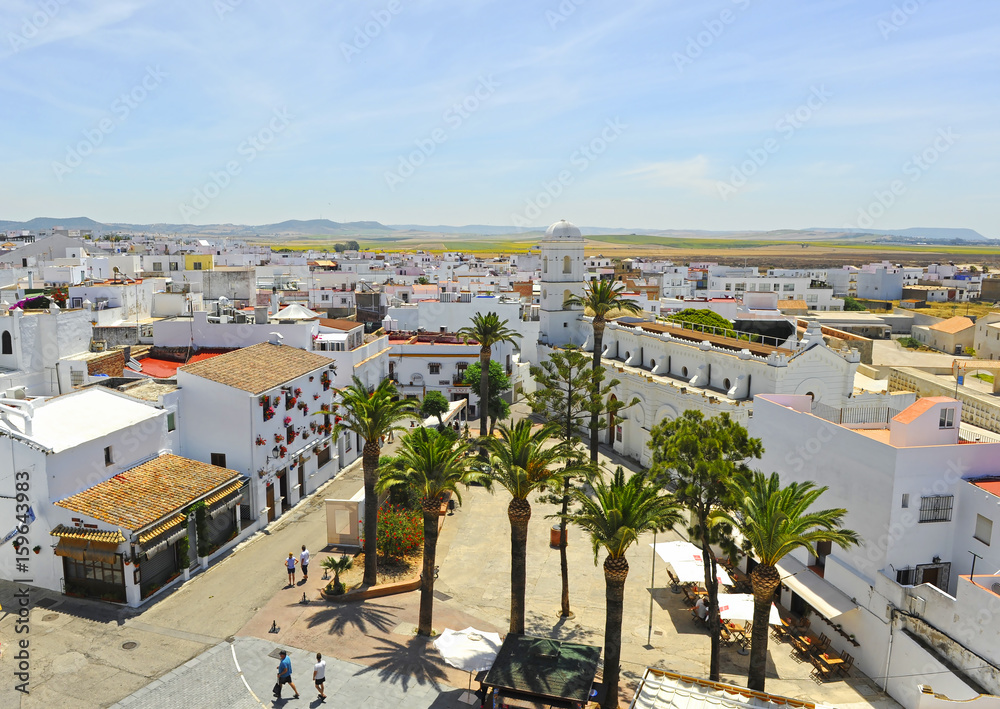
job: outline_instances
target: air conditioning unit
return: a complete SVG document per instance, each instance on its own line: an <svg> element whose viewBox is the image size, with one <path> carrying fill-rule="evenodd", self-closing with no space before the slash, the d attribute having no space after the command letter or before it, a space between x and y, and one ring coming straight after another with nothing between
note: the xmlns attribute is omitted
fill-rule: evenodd
<svg viewBox="0 0 1000 709"><path fill-rule="evenodd" d="M921 616L924 614L926 603L925 599L919 596L910 596L908 600L908 609L911 614Z"/></svg>
<svg viewBox="0 0 1000 709"><path fill-rule="evenodd" d="M7 389L5 393L6 398L10 399L23 400L27 398L26 387L22 386L18 386L10 389Z"/></svg>

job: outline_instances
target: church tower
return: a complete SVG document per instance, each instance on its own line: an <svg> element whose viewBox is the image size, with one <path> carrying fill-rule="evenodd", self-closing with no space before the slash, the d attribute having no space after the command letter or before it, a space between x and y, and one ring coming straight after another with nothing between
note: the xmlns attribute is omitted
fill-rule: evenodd
<svg viewBox="0 0 1000 709"><path fill-rule="evenodd" d="M539 334L541 342L556 348L568 344L583 345L581 309L564 307L564 300L571 295L582 295L583 291L585 267L584 254L584 241L580 229L564 219L551 225L547 230L541 245L540 313Z"/></svg>

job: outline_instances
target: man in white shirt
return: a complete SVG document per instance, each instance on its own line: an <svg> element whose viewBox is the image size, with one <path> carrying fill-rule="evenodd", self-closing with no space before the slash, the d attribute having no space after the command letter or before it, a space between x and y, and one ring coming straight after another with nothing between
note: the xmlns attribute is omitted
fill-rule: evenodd
<svg viewBox="0 0 1000 709"><path fill-rule="evenodd" d="M317 653L316 656L317 661L314 667L314 671L313 675L314 683L319 693L319 697L325 699L324 687L326 663L322 658L321 653Z"/></svg>
<svg viewBox="0 0 1000 709"><path fill-rule="evenodd" d="M310 554L305 545L302 545L301 549L302 549L300 556L300 564L303 574L304 580L308 582L308 567L310 558Z"/></svg>
<svg viewBox="0 0 1000 709"><path fill-rule="evenodd" d="M695 612L699 620L706 621L708 613L708 603L706 597L702 595L698 600L695 606Z"/></svg>

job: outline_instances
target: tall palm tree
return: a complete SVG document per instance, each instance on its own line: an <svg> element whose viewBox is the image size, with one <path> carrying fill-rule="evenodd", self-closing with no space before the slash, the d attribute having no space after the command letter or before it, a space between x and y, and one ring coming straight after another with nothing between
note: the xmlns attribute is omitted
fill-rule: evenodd
<svg viewBox="0 0 1000 709"><path fill-rule="evenodd" d="M343 431L355 434L364 440L362 456L365 496L364 546L365 566L363 581L364 585L375 585L377 577L377 557L376 546L378 503L376 491L377 475L383 437L394 431L407 430L399 423L414 416L415 410L411 402L398 399L398 393L392 380L386 379L371 391L356 375L352 384L340 392L341 401L336 414L342 419L335 423L334 431L337 436ZM320 411L319 414L329 415L330 411Z"/></svg>
<svg viewBox="0 0 1000 709"><path fill-rule="evenodd" d="M408 487L419 495L424 521L424 551L418 629L418 634L428 636L432 634L434 575L441 503L446 494L451 493L461 502L459 486L482 481L486 474L473 467L468 443L456 443L452 436L432 429L418 428L404 437L401 448L395 456L384 459L379 469L379 480L377 488L380 492L399 486Z"/></svg>
<svg viewBox="0 0 1000 709"><path fill-rule="evenodd" d="M609 483L596 475L591 481L594 497L578 487L572 491L583 508L569 520L589 533L592 541L596 566L601 548L608 552L603 565L606 585L606 618L603 680L606 690L602 709L616 709L619 705L618 689L624 597L624 590L629 568L625 555L627 550L643 533L668 529L681 520L680 509L669 493L662 493L660 486L651 482L646 471L635 473L626 481L623 469L619 465Z"/></svg>
<svg viewBox="0 0 1000 709"><path fill-rule="evenodd" d="M585 284L583 294L571 296L564 301L564 306L581 306L594 314L592 323L594 339L593 343L592 370L596 373L601 364L603 345L603 337L606 325L606 316L613 311L622 311L633 314L642 313L642 309L638 304L622 295L625 289L625 285L618 282L605 280L592 280ZM592 461L597 462L599 439L599 407L595 407L591 413L590 430L590 457Z"/></svg>
<svg viewBox="0 0 1000 709"><path fill-rule="evenodd" d="M521 334L507 326L508 320L501 320L496 312L490 312L485 315L477 313L473 316L471 326L467 326L460 329L457 335L465 341L474 340L480 344L480 362L481 368L479 394L480 436L484 438L487 434L487 406L489 389L488 382L489 365L491 358L493 346L499 344L507 342L513 343L516 338L520 338Z"/></svg>
<svg viewBox="0 0 1000 709"><path fill-rule="evenodd" d="M490 455L490 482L500 485L511 494L512 499L508 506L508 517L511 528L511 607L509 633L524 634L527 530L531 515L531 506L527 499L529 495L547 486L552 487L561 484L565 470L557 470L553 467L571 456L571 450L564 442L549 446L558 433L558 424L549 422L533 432L530 419L521 419L512 428L503 423L499 425L500 438L488 438L487 444Z"/></svg>
<svg viewBox="0 0 1000 709"><path fill-rule="evenodd" d="M782 489L777 472L767 476L756 470L749 480L745 479L740 483L737 506L733 511L719 510L712 515L712 524L725 523L736 529L759 562L750 575L754 598L754 615L751 636L751 651L748 678L748 688L760 691L764 690L768 637L768 618L774 594L781 582L776 564L793 549L804 548L815 554L815 545L820 542L832 542L845 549L858 542L858 535L853 531L839 528L846 509L809 510L828 487L817 488L813 482L792 483Z"/></svg>

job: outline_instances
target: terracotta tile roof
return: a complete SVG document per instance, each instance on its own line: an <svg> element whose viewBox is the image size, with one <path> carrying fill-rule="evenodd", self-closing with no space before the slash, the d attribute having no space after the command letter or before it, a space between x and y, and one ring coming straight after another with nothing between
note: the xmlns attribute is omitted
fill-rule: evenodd
<svg viewBox="0 0 1000 709"><path fill-rule="evenodd" d="M807 301L796 299L777 300L777 308L780 310L790 309L799 310L808 310L808 306L806 302Z"/></svg>
<svg viewBox="0 0 1000 709"><path fill-rule="evenodd" d="M177 370L255 394L259 394L331 364L329 358L290 346L262 343L223 354L210 359L186 365Z"/></svg>
<svg viewBox="0 0 1000 709"><path fill-rule="evenodd" d="M55 503L56 505L124 529L139 530L195 502L222 486L239 479L239 472L169 454L165 454L119 474L108 480Z"/></svg>
<svg viewBox="0 0 1000 709"><path fill-rule="evenodd" d="M210 506L232 495L240 490L242 486L242 481L238 481L206 498L205 501L206 505Z"/></svg>
<svg viewBox="0 0 1000 709"><path fill-rule="evenodd" d="M977 486L981 489L994 495L1000 497L1000 481L996 480L981 480L979 481L971 481L973 485Z"/></svg>
<svg viewBox="0 0 1000 709"><path fill-rule="evenodd" d="M50 535L62 538L67 538L83 540L109 544L119 544L125 542L125 538L119 530L111 531L57 525L50 533Z"/></svg>
<svg viewBox="0 0 1000 709"><path fill-rule="evenodd" d="M929 327L930 331L931 330L948 334L956 334L966 329L974 327L974 323L967 317L961 316L956 316L945 320Z"/></svg>
<svg viewBox="0 0 1000 709"><path fill-rule="evenodd" d="M896 416L891 420L901 423L910 423L912 422L935 406L936 404L955 401L947 397L924 397L919 399Z"/></svg>
<svg viewBox="0 0 1000 709"><path fill-rule="evenodd" d="M333 318L320 318L319 323L323 326L345 331L349 331L363 325L363 323L345 319Z"/></svg>

